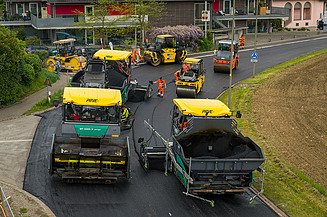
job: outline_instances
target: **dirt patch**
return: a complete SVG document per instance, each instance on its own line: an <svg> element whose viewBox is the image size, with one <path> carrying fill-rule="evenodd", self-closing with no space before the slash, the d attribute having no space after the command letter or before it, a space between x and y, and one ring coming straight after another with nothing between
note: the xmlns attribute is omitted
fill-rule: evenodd
<svg viewBox="0 0 327 217"><path fill-rule="evenodd" d="M327 188L327 69L327 54L324 54L289 69L285 69L279 74L270 79L270 81L264 84L257 89L253 96L253 111L256 117L258 129L265 136L269 144L273 145L282 158L286 159L290 163L296 166L313 179Z"/></svg>

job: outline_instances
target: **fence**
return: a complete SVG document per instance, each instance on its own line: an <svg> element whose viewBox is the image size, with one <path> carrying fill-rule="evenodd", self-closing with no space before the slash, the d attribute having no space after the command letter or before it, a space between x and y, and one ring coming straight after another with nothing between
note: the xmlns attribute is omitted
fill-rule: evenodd
<svg viewBox="0 0 327 217"><path fill-rule="evenodd" d="M14 217L14 215L7 198L2 187L0 185L0 216L3 217Z"/></svg>

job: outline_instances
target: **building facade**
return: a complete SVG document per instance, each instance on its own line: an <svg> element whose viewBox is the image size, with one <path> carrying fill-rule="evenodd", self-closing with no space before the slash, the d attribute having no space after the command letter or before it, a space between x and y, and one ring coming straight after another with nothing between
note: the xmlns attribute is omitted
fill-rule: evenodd
<svg viewBox="0 0 327 217"><path fill-rule="evenodd" d="M282 7L286 8L289 12L289 16L287 20L284 21L284 27L291 28L291 29L302 28L309 28L316 27L317 25L317 20L321 19L322 15L326 8L326 4L324 1L318 0L303 1L293 0L289 1L279 0L273 0L272 5L275 7Z"/></svg>

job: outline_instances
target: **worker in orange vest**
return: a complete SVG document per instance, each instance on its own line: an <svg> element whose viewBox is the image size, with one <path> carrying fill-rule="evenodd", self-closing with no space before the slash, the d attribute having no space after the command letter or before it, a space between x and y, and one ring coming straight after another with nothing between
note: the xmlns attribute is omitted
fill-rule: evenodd
<svg viewBox="0 0 327 217"><path fill-rule="evenodd" d="M181 71L183 70L180 69L178 70L174 73L175 82L176 81L178 81L180 76L182 75Z"/></svg>
<svg viewBox="0 0 327 217"><path fill-rule="evenodd" d="M245 36L242 34L239 39L240 43L240 49L244 49L245 41Z"/></svg>
<svg viewBox="0 0 327 217"><path fill-rule="evenodd" d="M165 79L164 81L162 77L160 77L157 81L153 82L153 84L158 83L158 87L157 91L158 89L158 93L157 95L161 97L163 97L164 93L164 89L166 88L166 84Z"/></svg>
<svg viewBox="0 0 327 217"><path fill-rule="evenodd" d="M190 66L190 64L186 64L184 63L182 67L182 72L184 73L188 71Z"/></svg>
<svg viewBox="0 0 327 217"><path fill-rule="evenodd" d="M132 64L136 65L136 53L134 49L132 49L131 53L132 51L131 62Z"/></svg>

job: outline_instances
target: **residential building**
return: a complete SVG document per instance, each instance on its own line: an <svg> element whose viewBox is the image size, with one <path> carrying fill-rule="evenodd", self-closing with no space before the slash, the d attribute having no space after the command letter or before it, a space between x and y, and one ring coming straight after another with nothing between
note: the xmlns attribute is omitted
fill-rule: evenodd
<svg viewBox="0 0 327 217"><path fill-rule="evenodd" d="M287 0L289 1L281 0L273 0L272 2L272 6L275 7L283 7L287 9L289 15L288 19L284 21L284 27L291 28L291 29L302 28L310 28L314 27L314 29L317 25L317 20L321 19L323 13L326 9L326 3L325 1L317 0L309 0L311 1L306 0L302 1L303 0Z"/></svg>

